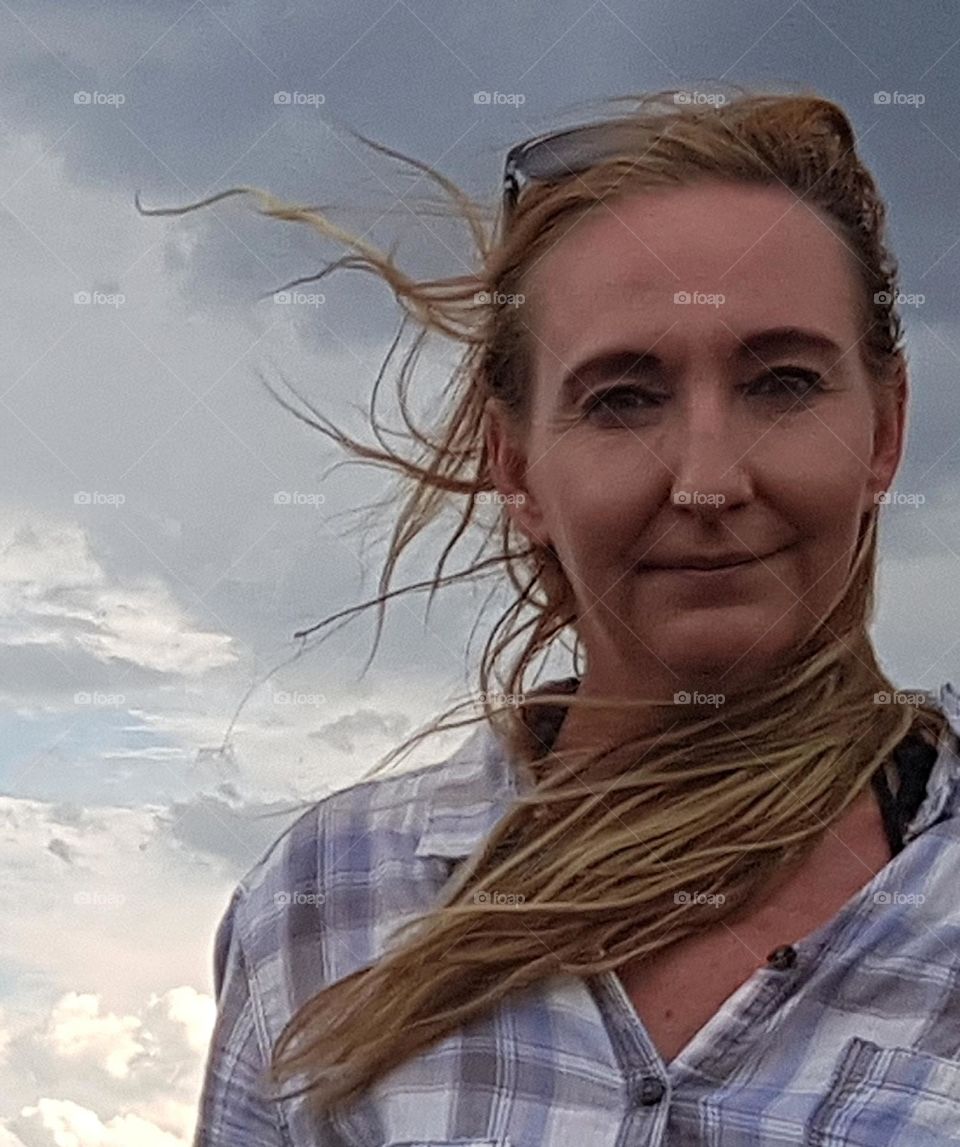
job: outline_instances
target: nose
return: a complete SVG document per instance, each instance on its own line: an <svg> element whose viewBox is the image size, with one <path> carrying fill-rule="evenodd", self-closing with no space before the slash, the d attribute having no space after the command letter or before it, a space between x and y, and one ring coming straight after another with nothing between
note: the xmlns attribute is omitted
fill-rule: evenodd
<svg viewBox="0 0 960 1147"><path fill-rule="evenodd" d="M699 394L679 409L677 422L672 429L673 446L667 459L672 475L671 499L674 505L705 518L715 518L750 501L754 495L749 458L750 445L735 423L735 415L719 387Z"/></svg>

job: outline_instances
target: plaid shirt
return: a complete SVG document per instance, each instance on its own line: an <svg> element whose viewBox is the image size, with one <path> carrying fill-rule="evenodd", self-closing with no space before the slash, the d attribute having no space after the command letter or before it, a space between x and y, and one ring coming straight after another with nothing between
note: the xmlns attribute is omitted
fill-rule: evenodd
<svg viewBox="0 0 960 1147"><path fill-rule="evenodd" d="M658 1055L614 971L588 977L556 975L515 996L383 1076L338 1118L312 1116L305 1097L273 1103L258 1096L254 1080L289 1017L322 987L378 959L399 922L422 915L438 898L455 865L480 843L525 784L488 724L481 725L444 763L356 784L320 800L291 825L238 885L218 928L215 945L215 984L218 1012L206 1068L194 1147L632 1147L641 1145L923 1147L960 1143L960 702L949 682L933 695L953 730L942 740L923 803L903 833L905 847L827 923L791 946L795 957L757 968L669 1064Z"/></svg>

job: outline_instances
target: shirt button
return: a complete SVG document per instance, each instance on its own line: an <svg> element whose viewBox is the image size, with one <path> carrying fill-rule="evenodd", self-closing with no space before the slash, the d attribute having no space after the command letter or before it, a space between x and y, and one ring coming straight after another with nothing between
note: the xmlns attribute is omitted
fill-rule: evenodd
<svg viewBox="0 0 960 1147"><path fill-rule="evenodd" d="M797 959L797 953L795 948L790 945L785 945L777 948L768 955L767 961L770 966L778 970L785 970L794 966Z"/></svg>
<svg viewBox="0 0 960 1147"><path fill-rule="evenodd" d="M640 1103L645 1106L652 1106L659 1102L663 1096L666 1090L664 1083L658 1077L645 1077L642 1081L639 1099Z"/></svg>

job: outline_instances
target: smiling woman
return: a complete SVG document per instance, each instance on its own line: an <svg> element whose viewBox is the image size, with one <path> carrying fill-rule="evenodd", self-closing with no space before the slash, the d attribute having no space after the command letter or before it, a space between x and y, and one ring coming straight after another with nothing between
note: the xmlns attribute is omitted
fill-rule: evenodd
<svg viewBox="0 0 960 1147"><path fill-rule="evenodd" d="M589 659L582 695L625 693L642 680L646 693L669 699L679 682L706 687L721 681L729 694L781 661L841 595L862 526L895 473L903 446L903 381L895 362L876 380L856 348L864 332L856 261L836 228L785 188L702 180L688 186L624 196L569 220L525 279L532 350L530 402L517 434L517 421L492 397L491 458L499 488L526 494L510 511L521 530L545 546L555 543L565 572L596 607L583 612L577 631ZM721 300L717 305L697 305L700 296ZM689 567L724 567L695 574Z"/></svg>
<svg viewBox="0 0 960 1147"><path fill-rule="evenodd" d="M493 628L479 671L483 723L451 761L397 776L373 778L314 803L239 885L217 936L218 1014L197 1129L198 1145L512 1144L516 1147L645 1143L948 1144L960 1127L960 1059L953 1015L960 920L960 708L948 684L937 695L899 693L880 668L870 637L879 507L903 456L907 378L883 206L841 108L814 95L738 94L705 107L665 93L633 98L630 113L518 144L507 157L503 211L489 233L480 208L423 163L469 224L479 258L475 274L423 283L318 211L250 190L270 217L307 224L353 252L331 265L377 272L417 324L465 344L435 428L416 427L406 400L419 338L401 373L400 394L414 451L393 451L370 405L379 447L353 440L318 414L308 422L359 457L394 468L408 481L376 602L383 611L401 552L454 501L461 517L425 589L492 572L505 575L516 599ZM527 679L537 660L572 635L576 674L532 691ZM480 556L454 576L444 573L450 553L475 525L484 530ZM296 1080L297 1089L271 1096L266 1085Z"/></svg>

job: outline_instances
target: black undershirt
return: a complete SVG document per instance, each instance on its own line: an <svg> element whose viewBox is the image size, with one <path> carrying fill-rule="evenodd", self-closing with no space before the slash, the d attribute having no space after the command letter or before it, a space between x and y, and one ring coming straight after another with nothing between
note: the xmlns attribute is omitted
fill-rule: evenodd
<svg viewBox="0 0 960 1147"><path fill-rule="evenodd" d="M887 837L893 856L903 849L902 834L917 812L925 797L928 779L938 755L937 749L925 741L916 732L910 732L894 749L893 758L898 778L898 789L895 797L890 791L885 768L878 769L873 776L872 780L880 806Z"/></svg>

